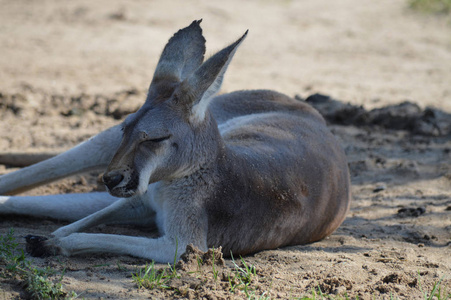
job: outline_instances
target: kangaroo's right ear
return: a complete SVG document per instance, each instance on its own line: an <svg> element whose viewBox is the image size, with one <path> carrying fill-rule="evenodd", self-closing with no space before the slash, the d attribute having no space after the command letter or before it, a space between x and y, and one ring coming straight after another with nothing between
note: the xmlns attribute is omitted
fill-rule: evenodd
<svg viewBox="0 0 451 300"><path fill-rule="evenodd" d="M188 106L190 111L190 119L194 121L201 121L204 119L206 110L213 95L217 93L221 86L225 72L239 45L240 45L247 35L248 31L246 31L242 37L238 39L238 40L214 55L202 64L196 71L183 81L180 87L180 90L183 95L185 102Z"/></svg>
<svg viewBox="0 0 451 300"><path fill-rule="evenodd" d="M151 86L160 81L172 81L181 82L201 65L204 59L205 49L205 39L202 34L202 30L199 24L202 20L194 21L187 27L180 30L169 40L162 53L155 71Z"/></svg>

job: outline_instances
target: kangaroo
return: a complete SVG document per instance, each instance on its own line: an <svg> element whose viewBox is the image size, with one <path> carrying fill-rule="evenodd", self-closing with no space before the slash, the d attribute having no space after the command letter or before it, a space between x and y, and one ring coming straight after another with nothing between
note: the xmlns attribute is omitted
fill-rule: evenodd
<svg viewBox="0 0 451 300"><path fill-rule="evenodd" d="M47 237L27 236L27 250L33 255L72 255L104 252L128 255L169 263L184 252L187 245L192 244L202 250L221 246L225 254L247 255L262 250L315 242L331 234L344 220L351 201L349 173L345 154L318 112L307 104L271 90L240 91L215 96L221 86L225 72L238 47L248 33L204 62L205 42L199 20L174 34L163 50L152 79L144 105L120 124L105 131L70 150L55 157L0 177L0 205L0 214L13 214L56 218L75 222L58 229ZM41 184L80 172L107 167L102 179L108 192L39 196L10 196ZM126 223L157 227L161 237L151 238L81 232L86 229L104 223Z"/></svg>

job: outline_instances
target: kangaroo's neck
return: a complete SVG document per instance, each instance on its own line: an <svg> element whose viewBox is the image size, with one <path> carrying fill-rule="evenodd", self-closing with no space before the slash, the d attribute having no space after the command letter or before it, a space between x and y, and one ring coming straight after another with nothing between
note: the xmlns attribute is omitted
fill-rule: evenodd
<svg viewBox="0 0 451 300"><path fill-rule="evenodd" d="M195 144L200 146L196 151L196 160L195 162L196 168L193 173L194 177L201 173L205 176L211 176L212 182L213 185L215 180L219 182L225 180L228 176L237 177L247 177L247 167L248 163L246 155L245 155L233 147L226 144L220 132L216 121L208 111L207 116L204 124L202 124L203 128L199 128L199 134L195 134L196 140Z"/></svg>
<svg viewBox="0 0 451 300"><path fill-rule="evenodd" d="M196 140L195 139L195 144L197 147L195 156L197 160L199 168L206 169L210 169L214 168L218 161L218 158L224 154L225 148L225 143L219 131L218 126L216 121L213 117L210 112L207 112L205 119L203 123L198 129L194 136Z"/></svg>

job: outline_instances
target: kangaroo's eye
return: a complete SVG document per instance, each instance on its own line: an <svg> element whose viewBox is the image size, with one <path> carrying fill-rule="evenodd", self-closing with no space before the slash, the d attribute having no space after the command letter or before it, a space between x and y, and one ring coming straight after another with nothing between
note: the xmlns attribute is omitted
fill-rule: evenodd
<svg viewBox="0 0 451 300"><path fill-rule="evenodd" d="M158 143L168 139L171 137L169 136L164 136L166 137L156 138L146 140L146 142Z"/></svg>

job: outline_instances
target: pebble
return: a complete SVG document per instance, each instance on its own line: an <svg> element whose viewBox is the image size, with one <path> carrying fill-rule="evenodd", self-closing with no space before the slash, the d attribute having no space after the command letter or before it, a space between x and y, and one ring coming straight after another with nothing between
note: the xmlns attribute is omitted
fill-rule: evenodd
<svg viewBox="0 0 451 300"><path fill-rule="evenodd" d="M373 188L373 193L376 193L381 191L386 190L387 186L386 185L382 183L383 184L380 184L376 185L374 189Z"/></svg>
<svg viewBox="0 0 451 300"><path fill-rule="evenodd" d="M342 294L346 292L346 287L342 286L340 286L338 287L332 291L332 295L333 294L337 295Z"/></svg>

